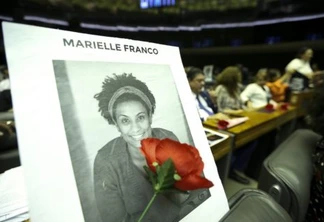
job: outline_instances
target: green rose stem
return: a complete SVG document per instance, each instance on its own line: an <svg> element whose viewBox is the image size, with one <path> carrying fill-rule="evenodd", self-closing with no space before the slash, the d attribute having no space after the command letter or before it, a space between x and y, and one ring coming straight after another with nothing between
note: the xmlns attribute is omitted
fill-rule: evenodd
<svg viewBox="0 0 324 222"><path fill-rule="evenodd" d="M144 170L145 170L149 178L149 179L153 186L154 192L154 194L149 202L137 222L141 222L148 211L152 205L153 202L159 193L166 191L172 188L175 181L177 181L181 180L181 176L176 173L175 168L173 161L170 158L164 162L161 166L156 162L152 163L152 164L155 168L155 172L154 172L146 166L144 166Z"/></svg>
<svg viewBox="0 0 324 222"><path fill-rule="evenodd" d="M154 194L148 204L138 220L138 222L141 222L146 214L150 208L153 202L157 196L158 194L158 192L154 192Z"/></svg>

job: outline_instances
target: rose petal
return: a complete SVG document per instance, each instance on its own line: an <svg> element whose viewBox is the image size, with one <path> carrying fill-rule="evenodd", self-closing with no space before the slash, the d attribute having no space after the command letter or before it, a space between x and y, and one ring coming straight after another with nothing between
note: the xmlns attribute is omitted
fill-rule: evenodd
<svg viewBox="0 0 324 222"><path fill-rule="evenodd" d="M173 140L169 139L163 139L156 149L156 157L159 162L164 162L168 159L171 158L174 164L178 174L182 177L187 175L191 173L201 173L203 169L204 165L197 149L187 144L183 144Z"/></svg>
<svg viewBox="0 0 324 222"><path fill-rule="evenodd" d="M222 126L227 127L229 123L228 121L223 120L219 120L218 123L221 127Z"/></svg>
<svg viewBox="0 0 324 222"><path fill-rule="evenodd" d="M155 172L155 168L152 164L153 162L157 162L156 155L156 148L160 142L160 140L155 138L148 138L141 140L141 147L140 149L142 153L145 157L147 162L147 164L150 168L152 170Z"/></svg>
<svg viewBox="0 0 324 222"><path fill-rule="evenodd" d="M285 103L283 104L282 104L280 108L283 110L288 110L288 105L289 104Z"/></svg>
<svg viewBox="0 0 324 222"><path fill-rule="evenodd" d="M272 104L268 104L265 106L266 110L269 110L270 111L274 109L274 106Z"/></svg>
<svg viewBox="0 0 324 222"><path fill-rule="evenodd" d="M219 120L217 123L217 128L222 129L226 129L229 124L229 122L224 120Z"/></svg>
<svg viewBox="0 0 324 222"><path fill-rule="evenodd" d="M174 185L177 189L185 191L186 190L193 190L203 188L209 188L213 186L213 183L207 179L196 174L191 174L183 178L179 181L176 181Z"/></svg>

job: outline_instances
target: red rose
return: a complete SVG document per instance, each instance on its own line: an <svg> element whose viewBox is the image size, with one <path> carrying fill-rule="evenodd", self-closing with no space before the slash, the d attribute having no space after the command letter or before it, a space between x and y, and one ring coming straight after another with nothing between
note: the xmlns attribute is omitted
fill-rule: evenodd
<svg viewBox="0 0 324 222"><path fill-rule="evenodd" d="M274 106L273 105L269 103L269 105L268 103L265 107L266 110L270 111L274 110Z"/></svg>
<svg viewBox="0 0 324 222"><path fill-rule="evenodd" d="M288 103L284 103L283 104L282 103L280 107L282 111L283 109L284 111L288 110L288 105L289 107Z"/></svg>
<svg viewBox="0 0 324 222"><path fill-rule="evenodd" d="M217 124L217 127L220 129L226 129L229 124L230 123L225 120L219 120Z"/></svg>
<svg viewBox="0 0 324 222"><path fill-rule="evenodd" d="M182 178L174 183L174 187L180 190L193 190L203 188L209 188L213 186L212 182L202 176L204 165L203 161L199 154L198 150L194 147L187 144L183 144L173 140L169 139L165 139L161 140L154 138L148 138L141 141L141 151L144 155L146 159L148 167L154 172L156 172L156 169L153 163L156 164L156 163L160 166L166 161L170 158L173 161L177 174Z"/></svg>

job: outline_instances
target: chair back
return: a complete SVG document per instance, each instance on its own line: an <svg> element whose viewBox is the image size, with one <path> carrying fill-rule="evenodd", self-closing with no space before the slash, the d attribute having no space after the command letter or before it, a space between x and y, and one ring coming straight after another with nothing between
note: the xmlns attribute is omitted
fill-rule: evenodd
<svg viewBox="0 0 324 222"><path fill-rule="evenodd" d="M263 191L256 189L242 189L229 199L229 204L230 210L224 215L220 222L261 222L273 222L277 221L284 222L291 222L292 220L288 213L270 196Z"/></svg>
<svg viewBox="0 0 324 222"><path fill-rule="evenodd" d="M282 143L264 160L258 184L258 188L268 193L288 212L293 220L297 222L303 221L309 204L310 189L313 172L312 163L312 154L317 142L322 137L310 130L304 129L299 129L292 134Z"/></svg>

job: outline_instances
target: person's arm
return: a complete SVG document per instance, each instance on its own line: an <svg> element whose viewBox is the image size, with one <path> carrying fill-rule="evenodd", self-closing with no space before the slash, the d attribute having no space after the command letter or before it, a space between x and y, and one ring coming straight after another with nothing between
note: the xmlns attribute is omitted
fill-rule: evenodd
<svg viewBox="0 0 324 222"><path fill-rule="evenodd" d="M243 111L243 109L236 110L230 109L225 109L224 108L223 113L231 115L237 115L242 113Z"/></svg>
<svg viewBox="0 0 324 222"><path fill-rule="evenodd" d="M285 83L289 82L291 77L296 71L297 70L291 69L290 70L286 70L286 71L279 79L281 83ZM276 83L278 80L275 82Z"/></svg>
<svg viewBox="0 0 324 222"><path fill-rule="evenodd" d="M312 80L314 75L313 71L312 73L302 74L305 75L308 79Z"/></svg>
<svg viewBox="0 0 324 222"><path fill-rule="evenodd" d="M324 75L324 70L321 70L313 72L314 75Z"/></svg>
<svg viewBox="0 0 324 222"><path fill-rule="evenodd" d="M243 103L246 107L250 109L251 108L253 108L253 105L250 99L253 93L253 85L249 84L251 85L248 85L240 95L241 98Z"/></svg>
<svg viewBox="0 0 324 222"><path fill-rule="evenodd" d="M318 75L324 75L324 70L320 71L316 71L305 75L308 79L312 80Z"/></svg>
<svg viewBox="0 0 324 222"><path fill-rule="evenodd" d="M229 119L229 116L225 114L221 113L217 113L208 117L207 118L206 120L225 120Z"/></svg>
<svg viewBox="0 0 324 222"><path fill-rule="evenodd" d="M285 69L285 71L292 70L298 70L300 68L301 64L300 60L296 58L292 60L287 64L287 65Z"/></svg>
<svg viewBox="0 0 324 222"><path fill-rule="evenodd" d="M131 216L127 214L122 198L118 190L117 179L112 176L113 172L109 170L109 167L106 162L99 152L95 159L94 168L94 189L96 202L102 221L112 222L117 221L131 221Z"/></svg>

